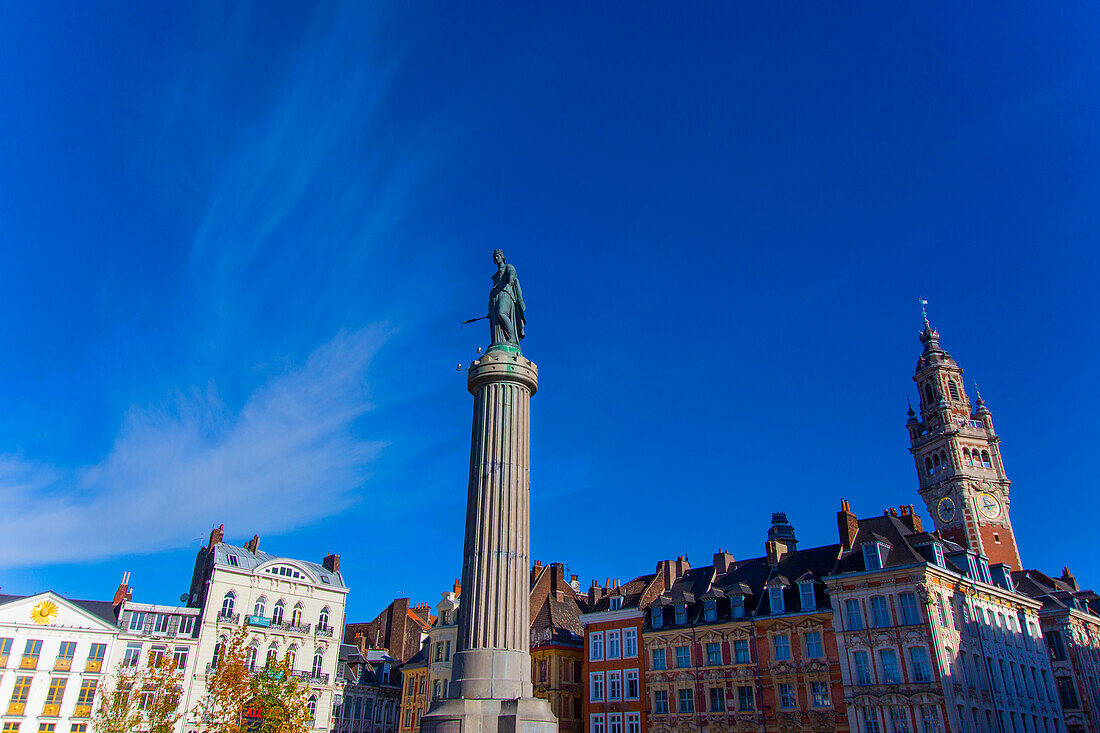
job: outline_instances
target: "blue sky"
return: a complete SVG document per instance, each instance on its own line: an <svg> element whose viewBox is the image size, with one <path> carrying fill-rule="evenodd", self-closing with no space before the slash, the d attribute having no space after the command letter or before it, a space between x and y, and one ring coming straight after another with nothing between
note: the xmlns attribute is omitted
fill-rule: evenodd
<svg viewBox="0 0 1100 733"><path fill-rule="evenodd" d="M1100 583L1093 541L1097 385L1100 161L1100 7L1084 3L1038 8L1026 3L914 6L887 3L670 5L390 4L240 3L181 4L12 4L0 29L0 225L0 345L0 588L14 594L52 588L74 597L107 598L126 569L142 602L171 602L187 589L193 554L218 522L237 544L259 532L264 550L309 559L339 552L350 587L349 618L369 618L395 595L434 602L459 574L471 403L456 363L468 363L487 329L457 323L483 313L494 248L501 247L519 272L528 304L527 354L541 366L541 388L533 403L532 548L535 559L566 562L584 581L648 573L659 559L683 554L703 565L720 546L743 558L761 554L771 511L786 510L804 545L833 543L840 497L864 516L919 499L904 423L924 296L942 340L992 407L1013 489L1012 517L1025 564L1054 572L1069 563L1083 583Z"/></svg>

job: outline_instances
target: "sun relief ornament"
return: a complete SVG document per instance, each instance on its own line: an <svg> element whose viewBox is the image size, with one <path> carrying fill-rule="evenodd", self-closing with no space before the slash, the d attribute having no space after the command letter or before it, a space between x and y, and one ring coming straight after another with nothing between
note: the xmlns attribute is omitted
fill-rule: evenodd
<svg viewBox="0 0 1100 733"><path fill-rule="evenodd" d="M47 600L43 600L38 603L32 608L30 616L33 622L40 625L45 625L51 623L54 618L58 615L58 607L54 602Z"/></svg>

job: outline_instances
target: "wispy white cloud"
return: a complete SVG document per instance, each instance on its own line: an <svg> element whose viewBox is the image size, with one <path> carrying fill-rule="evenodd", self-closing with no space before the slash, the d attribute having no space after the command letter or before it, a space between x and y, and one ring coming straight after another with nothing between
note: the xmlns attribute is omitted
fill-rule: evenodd
<svg viewBox="0 0 1100 733"><path fill-rule="evenodd" d="M304 525L347 507L383 444L356 437L353 424L371 408L365 387L369 362L385 338L382 328L343 333L314 351L302 365L274 377L255 390L236 413L221 402L213 385L200 394L176 396L168 407L131 409L110 453L97 465L71 471L10 456L0 456L0 565L9 567L71 561L84 561L182 546L206 532L213 518L273 533Z"/></svg>

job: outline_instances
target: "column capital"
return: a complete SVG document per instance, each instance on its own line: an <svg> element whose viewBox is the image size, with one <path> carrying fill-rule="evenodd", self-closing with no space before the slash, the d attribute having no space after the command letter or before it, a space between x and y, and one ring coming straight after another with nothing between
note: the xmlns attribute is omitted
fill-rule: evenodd
<svg viewBox="0 0 1100 733"><path fill-rule="evenodd" d="M468 389L472 395L484 384L494 382L514 382L527 387L531 395L536 394L538 383L538 369L536 364L524 356L517 350L498 348L490 348L486 353L470 364L468 372Z"/></svg>

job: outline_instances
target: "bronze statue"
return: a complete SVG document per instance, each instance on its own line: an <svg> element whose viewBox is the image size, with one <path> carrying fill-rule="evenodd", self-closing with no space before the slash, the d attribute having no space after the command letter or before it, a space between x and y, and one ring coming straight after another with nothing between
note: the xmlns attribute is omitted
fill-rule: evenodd
<svg viewBox="0 0 1100 733"><path fill-rule="evenodd" d="M496 249L493 253L493 259L499 270L492 275L493 286L490 292L488 316L490 323L491 345L507 344L518 347L525 334L525 306L519 281L514 266L506 263L502 250Z"/></svg>

